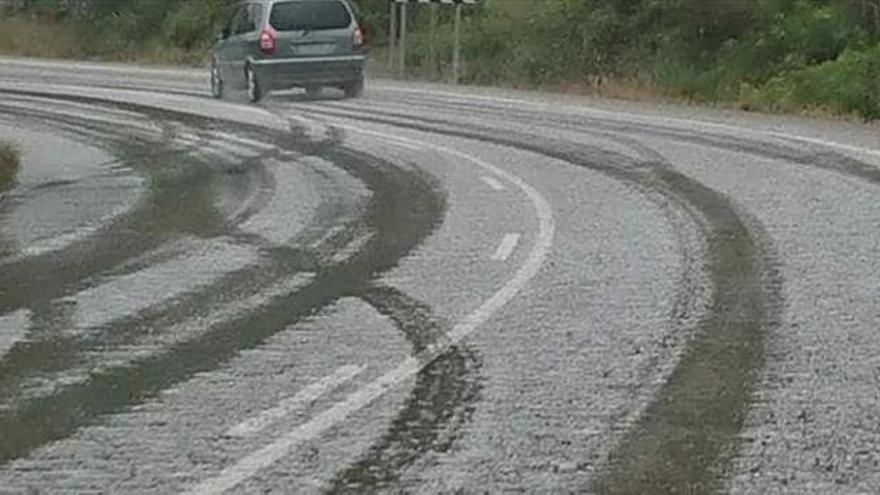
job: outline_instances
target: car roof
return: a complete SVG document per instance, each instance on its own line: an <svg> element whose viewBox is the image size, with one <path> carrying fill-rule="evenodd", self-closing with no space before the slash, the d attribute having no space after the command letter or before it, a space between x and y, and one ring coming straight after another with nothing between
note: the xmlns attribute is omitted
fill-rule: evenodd
<svg viewBox="0 0 880 495"><path fill-rule="evenodd" d="M271 5L271 4L287 2L308 1L306 0L243 0L239 3L258 3L266 5ZM341 1L349 7L354 13L359 13L359 8L357 4L354 0L322 0L325 1Z"/></svg>
<svg viewBox="0 0 880 495"><path fill-rule="evenodd" d="M314 0L242 0L238 3L252 3L269 4L290 2L307 1L316 1ZM344 3L348 4L350 6L354 7L354 2L347 0L341 0ZM331 2L340 0L318 0L319 1L329 1Z"/></svg>
<svg viewBox="0 0 880 495"><path fill-rule="evenodd" d="M306 1L308 0L240 0L238 5L249 4L259 4L269 6L278 3L291 2ZM341 1L351 9L351 11L355 13L355 15L359 15L359 9L357 4L352 0L318 0L321 1L326 1L330 2L337 1Z"/></svg>
<svg viewBox="0 0 880 495"><path fill-rule="evenodd" d="M278 3L289 2L304 2L308 0L241 0L237 3L241 4L252 3L258 3L264 5L270 5ZM357 4L350 0L341 0L345 4L357 13L358 10ZM318 0L321 1L332 2L336 2L341 1L339 0ZM316 0L310 0L314 2Z"/></svg>

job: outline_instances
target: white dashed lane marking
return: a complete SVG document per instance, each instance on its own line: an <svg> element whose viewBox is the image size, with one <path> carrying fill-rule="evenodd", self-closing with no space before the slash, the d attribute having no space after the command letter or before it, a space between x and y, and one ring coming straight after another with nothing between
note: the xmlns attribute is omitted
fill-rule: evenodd
<svg viewBox="0 0 880 495"><path fill-rule="evenodd" d="M362 365L347 365L341 367L331 374L310 385L292 397L282 400L278 406L264 411L256 416L244 421L227 431L227 436L234 437L246 437L258 433L273 423L281 419L305 410L324 394L344 384L362 372L366 367Z"/></svg>
<svg viewBox="0 0 880 495"><path fill-rule="evenodd" d="M388 138L387 141L392 143L397 146L400 147L411 150L420 151L424 149L421 145L415 144L403 141L396 139L392 139Z"/></svg>
<svg viewBox="0 0 880 495"><path fill-rule="evenodd" d="M186 494L213 494L222 493L235 487L281 459L298 446L314 439L343 422L354 413L363 409L403 381L416 375L433 361L429 356L436 356L460 342L474 332L499 310L517 296L539 272L550 252L555 234L555 220L550 205L539 192L520 178L498 167L476 157L451 148L425 143L426 147L471 163L517 186L532 202L537 219L537 232L534 244L526 259L504 286L452 328L447 339L429 346L420 355L407 358L389 371L351 394L344 400L318 414L311 420L278 437L271 443L255 451L191 488ZM338 124L339 128L387 139L404 139L385 133L366 130L351 126ZM406 139L414 144L419 142Z"/></svg>
<svg viewBox="0 0 880 495"><path fill-rule="evenodd" d="M522 235L520 234L507 234L502 240L496 251L491 258L494 261L506 261L511 255L516 248Z"/></svg>
<svg viewBox="0 0 880 495"><path fill-rule="evenodd" d="M496 179L488 176L484 176L480 178L489 186L489 187L495 191L505 191L506 189L504 185Z"/></svg>

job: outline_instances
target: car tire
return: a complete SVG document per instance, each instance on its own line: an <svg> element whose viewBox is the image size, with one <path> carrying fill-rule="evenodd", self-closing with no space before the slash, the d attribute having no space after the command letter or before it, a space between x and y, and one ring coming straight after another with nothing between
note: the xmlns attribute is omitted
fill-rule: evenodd
<svg viewBox="0 0 880 495"><path fill-rule="evenodd" d="M364 92L365 86L363 77L347 83L343 86L343 90L346 98L358 98L362 96Z"/></svg>
<svg viewBox="0 0 880 495"><path fill-rule="evenodd" d="M245 70L246 85L248 97L251 103L257 103L263 98L263 89L255 71L248 65Z"/></svg>
<svg viewBox="0 0 880 495"><path fill-rule="evenodd" d="M213 59L211 65L211 70L210 76L211 92L213 97L217 99L222 99L224 95L224 83L221 76L219 67L217 63L216 59Z"/></svg>
<svg viewBox="0 0 880 495"><path fill-rule="evenodd" d="M322 86L308 86L304 89L306 90L306 94L308 98L313 99L320 97L322 93Z"/></svg>

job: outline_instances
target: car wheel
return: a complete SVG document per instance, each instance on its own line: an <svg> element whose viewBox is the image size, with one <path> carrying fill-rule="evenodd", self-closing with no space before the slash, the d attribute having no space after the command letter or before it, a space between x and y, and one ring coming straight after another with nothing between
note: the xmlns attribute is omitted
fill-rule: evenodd
<svg viewBox="0 0 880 495"><path fill-rule="evenodd" d="M263 90L255 72L249 65L245 70L246 74L247 90L249 100L253 103L259 102L263 96Z"/></svg>
<svg viewBox="0 0 880 495"><path fill-rule="evenodd" d="M308 86L304 89L306 89L306 93L307 97L312 98L312 99L320 97L322 93L322 88L319 86Z"/></svg>
<svg viewBox="0 0 880 495"><path fill-rule="evenodd" d="M223 98L224 94L224 84L221 76L219 67L216 60L212 60L211 69L211 92L213 97L219 99Z"/></svg>
<svg viewBox="0 0 880 495"><path fill-rule="evenodd" d="M362 96L364 92L365 83L362 77L354 81L349 82L343 86L343 90L347 98L357 98Z"/></svg>

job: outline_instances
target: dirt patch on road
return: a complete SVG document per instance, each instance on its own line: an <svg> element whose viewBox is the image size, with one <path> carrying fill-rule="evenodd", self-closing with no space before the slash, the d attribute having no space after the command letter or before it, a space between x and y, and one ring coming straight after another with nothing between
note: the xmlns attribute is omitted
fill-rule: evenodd
<svg viewBox="0 0 880 495"><path fill-rule="evenodd" d="M0 141L0 191L7 189L13 182L20 166L20 150L13 144Z"/></svg>

